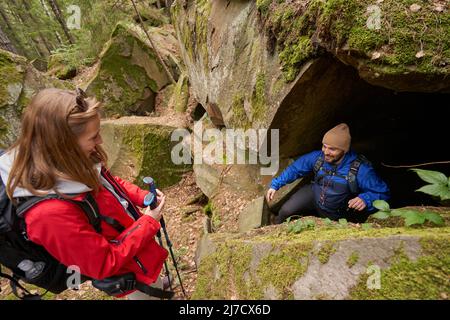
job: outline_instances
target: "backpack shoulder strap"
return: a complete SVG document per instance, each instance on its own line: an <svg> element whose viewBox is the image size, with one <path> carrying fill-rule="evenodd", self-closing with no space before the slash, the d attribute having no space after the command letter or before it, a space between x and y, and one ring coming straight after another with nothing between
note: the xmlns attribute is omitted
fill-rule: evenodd
<svg viewBox="0 0 450 320"><path fill-rule="evenodd" d="M21 285L18 279L15 278L15 277L8 274L3 273L1 269L1 264L0 267L0 278L4 278L10 281L10 284L13 292L15 296L22 300L41 300L41 299L45 294L45 293L41 295L37 294L33 294L29 292L26 288ZM17 288L21 289L23 293L23 295L19 295Z"/></svg>
<svg viewBox="0 0 450 320"><path fill-rule="evenodd" d="M78 205L83 211L86 215L90 223L96 231L97 233L101 233L101 216L99 212L98 206L93 196L88 192L85 197L82 201L71 200L67 200Z"/></svg>
<svg viewBox="0 0 450 320"><path fill-rule="evenodd" d="M35 205L43 201L50 199L55 199L67 201L75 204L79 206L87 216L89 223L93 226L97 233L101 233L101 228L100 226L101 220L99 212L98 207L93 196L88 192L85 197L82 201L67 199L55 194L51 194L44 197L39 197L37 196L31 197L24 201L19 204L16 209L16 213L19 218L22 218L26 211L30 209Z"/></svg>
<svg viewBox="0 0 450 320"><path fill-rule="evenodd" d="M366 157L362 155L358 155L356 159L352 162L350 168L347 178L347 180L349 184L350 190L352 194L356 194L359 192L359 188L357 182L357 175L360 167L362 163L370 164Z"/></svg>
<svg viewBox="0 0 450 320"><path fill-rule="evenodd" d="M320 170L324 162L324 160L322 156L319 156L316 161L314 165L313 171L315 176L317 175L317 174Z"/></svg>

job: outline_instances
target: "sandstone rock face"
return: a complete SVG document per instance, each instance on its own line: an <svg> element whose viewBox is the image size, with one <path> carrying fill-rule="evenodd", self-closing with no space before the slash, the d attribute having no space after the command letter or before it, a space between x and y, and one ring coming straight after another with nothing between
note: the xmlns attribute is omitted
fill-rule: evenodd
<svg viewBox="0 0 450 320"><path fill-rule="evenodd" d="M239 232L246 232L250 230L262 227L269 224L269 212L268 208L267 203L264 196L261 196L251 202L244 208L239 216Z"/></svg>
<svg viewBox="0 0 450 320"><path fill-rule="evenodd" d="M0 86L0 147L5 148L12 144L15 140L20 131L20 124L22 112L29 102L32 96L40 90L49 87L55 87L63 89L73 89L73 85L67 82L62 81L46 76L37 70L23 57L12 54L6 51L0 50L0 71L1 75Z"/></svg>
<svg viewBox="0 0 450 320"><path fill-rule="evenodd" d="M325 131L335 124L335 119L345 111L348 105L364 95L363 91L376 85L393 91L418 92L450 92L450 37L443 31L449 29L448 8L436 11L431 3L417 12L411 12L407 2L383 1L374 6L372 1L307 1L301 0L285 2L269 1L220 1L177 1L172 8L175 28L193 92L197 99L205 108L210 104L216 105L222 115L225 126L229 128L275 128L280 130L280 155L284 158L297 156L316 147ZM429 25L426 33L417 34L418 26ZM376 12L381 12L380 27L373 18ZM433 22L436 15L440 23ZM389 30L389 35L382 30Z"/></svg>
<svg viewBox="0 0 450 320"><path fill-rule="evenodd" d="M448 295L449 255L449 227L416 229L410 228L386 228L366 230L355 228L322 227L296 234L287 233L284 226L272 226L242 234L208 234L202 239L203 249L198 252L199 262L199 273L197 285L193 298L198 299L444 299Z"/></svg>
<svg viewBox="0 0 450 320"><path fill-rule="evenodd" d="M153 177L158 187L163 188L174 184L179 181L184 173L191 169L191 165L178 165L174 164L171 158L171 151L174 144L171 141L171 132L178 127L170 125L169 119L160 119L154 120L150 118L146 118L142 119L130 117L124 117L118 120L111 120L103 121L101 127L101 133L104 141L103 146L108 154L109 160L108 160L112 173L135 183L143 188L146 188L142 181L145 176L149 176Z"/></svg>
<svg viewBox="0 0 450 320"><path fill-rule="evenodd" d="M221 1L188 1L188 6L184 7L181 1L175 2L172 8L175 29L180 43L181 53L189 75L189 80L194 94L199 102L205 107L209 104L216 104L222 113L222 117L226 126L244 128L261 125L270 120L273 112L273 106L288 89L281 78L281 74L277 57L267 54L265 37L259 30L256 7L253 1L235 1L231 2Z"/></svg>
<svg viewBox="0 0 450 320"><path fill-rule="evenodd" d="M156 53L140 27L133 24L119 23L116 27L109 42L105 45L96 71L93 76L85 81L84 86L88 94L92 94L105 101L105 116L145 115L154 109L156 93L170 83L170 79L157 57ZM148 31L152 40L172 75L177 79L180 72L177 43L170 25L166 25L162 27L149 27Z"/></svg>

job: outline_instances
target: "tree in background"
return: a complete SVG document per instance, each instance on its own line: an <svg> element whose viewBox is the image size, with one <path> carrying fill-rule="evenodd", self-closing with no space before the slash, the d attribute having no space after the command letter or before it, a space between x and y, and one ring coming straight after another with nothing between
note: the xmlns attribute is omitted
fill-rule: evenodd
<svg viewBox="0 0 450 320"><path fill-rule="evenodd" d="M30 59L39 70L46 70L49 58L57 55L57 60L62 63L78 70L91 65L95 62L104 45L108 41L115 26L120 21L135 21L135 14L130 0L104 0L100 1L82 0L5 0L0 2L0 15L1 39L2 47L12 52L21 54ZM69 9L74 6L78 6L81 14L81 21L80 28L70 29L67 23L73 13ZM158 1L154 0L146 1L137 1L139 10L146 10L151 6L156 7L166 5L166 1Z"/></svg>
<svg viewBox="0 0 450 320"><path fill-rule="evenodd" d="M68 28L66 24L66 21L62 14L59 6L56 0L48 0L48 1L57 21L58 21L68 40L70 44L74 44L76 42L75 41Z"/></svg>

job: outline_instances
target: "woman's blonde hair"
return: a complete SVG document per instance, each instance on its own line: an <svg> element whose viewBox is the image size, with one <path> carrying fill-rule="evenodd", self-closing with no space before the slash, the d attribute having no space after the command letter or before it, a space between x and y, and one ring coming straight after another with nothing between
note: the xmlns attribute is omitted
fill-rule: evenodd
<svg viewBox="0 0 450 320"><path fill-rule="evenodd" d="M86 156L78 144L77 137L85 131L87 123L99 115L101 103L92 98L88 98L82 90L72 91L52 88L43 90L34 96L25 111L22 118L21 133L18 139L8 150L14 150L15 157L7 183L7 193L11 200L16 187L21 187L38 196L47 194L46 190L52 189L58 193L55 189L58 178L79 182L84 184L97 193L101 185L98 174L94 166L95 163L107 164L107 154L98 144L90 157Z"/></svg>

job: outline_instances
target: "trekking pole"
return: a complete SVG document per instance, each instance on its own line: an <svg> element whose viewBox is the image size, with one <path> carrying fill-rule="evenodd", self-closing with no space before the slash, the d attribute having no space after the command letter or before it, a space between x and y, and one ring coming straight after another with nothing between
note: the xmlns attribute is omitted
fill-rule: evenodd
<svg viewBox="0 0 450 320"><path fill-rule="evenodd" d="M181 277L179 273L177 264L172 248L172 242L170 241L163 216L161 216L160 223L163 230L167 245L169 249L175 270L176 270L177 276L184 296L186 299L186 295L184 287L182 283ZM150 208L152 209L156 208L157 204L156 197L157 196L156 187L153 178L149 177L145 177L143 180L144 183L148 185L150 190L149 197L153 198L146 203L150 203ZM171 290L172 290L170 278L166 262L165 263L166 274L168 277ZM161 246L162 246L161 232L158 229L157 236L159 241Z"/></svg>
<svg viewBox="0 0 450 320"><path fill-rule="evenodd" d="M177 264L172 248L172 244L169 238L163 217L161 217L160 223L162 227L165 237L172 259L177 275L183 294L183 295L186 299L186 296L185 289L184 289L178 269Z"/></svg>
<svg viewBox="0 0 450 320"><path fill-rule="evenodd" d="M149 205L152 210L156 208L157 207L156 194L156 187L153 193L152 187L154 184L153 179L150 177L146 177L143 179L144 183L149 185L150 192L148 193L144 199L144 203L148 203ZM169 283L170 290L173 291L170 275L166 259L164 262L164 267L165 273L168 279ZM156 236L157 234L158 241L161 247L164 247L160 230L158 230Z"/></svg>

